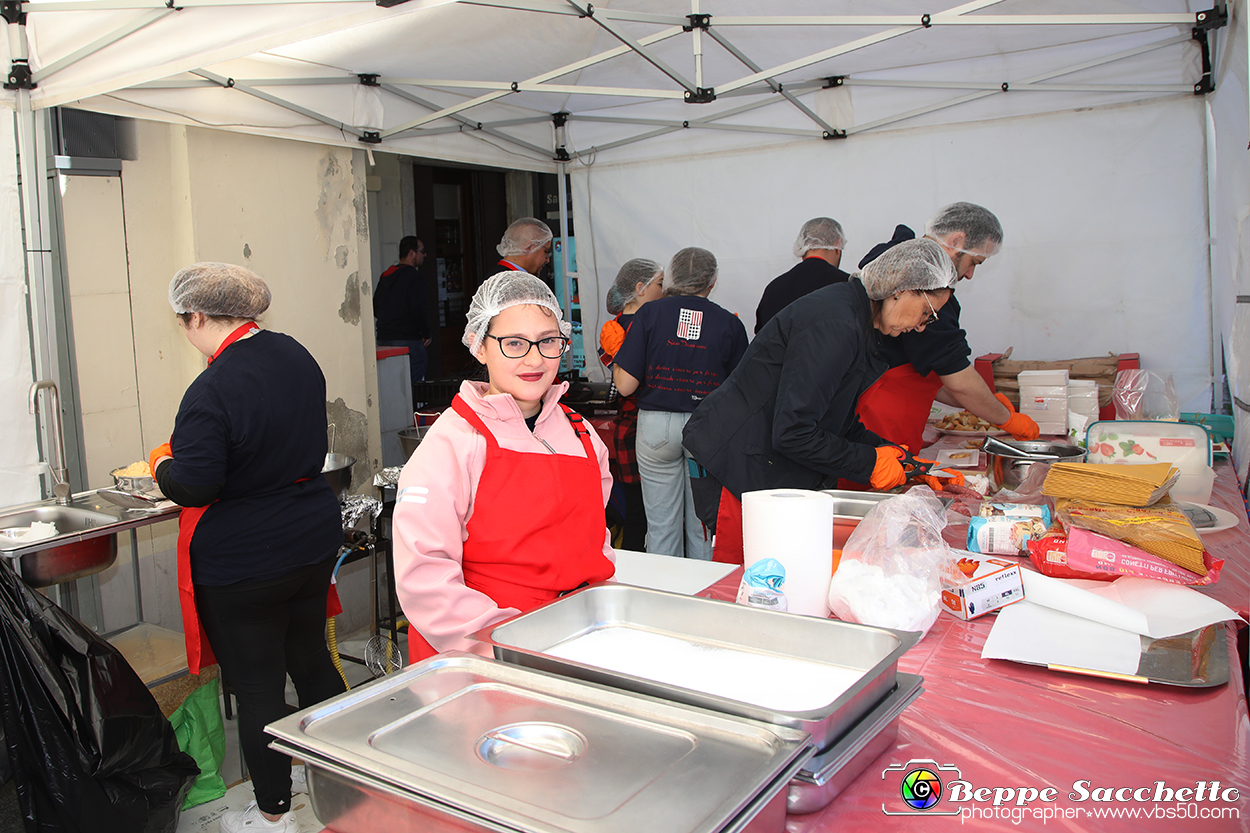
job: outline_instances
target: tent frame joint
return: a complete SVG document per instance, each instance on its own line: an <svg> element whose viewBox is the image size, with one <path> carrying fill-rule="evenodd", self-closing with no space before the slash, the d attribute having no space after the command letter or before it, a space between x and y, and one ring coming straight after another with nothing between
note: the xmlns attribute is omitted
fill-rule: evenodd
<svg viewBox="0 0 1250 833"><path fill-rule="evenodd" d="M14 59L3 87L7 90L15 90L20 89L31 90L36 88L28 61L24 59Z"/></svg>
<svg viewBox="0 0 1250 833"><path fill-rule="evenodd" d="M363 130L359 138L360 142L368 144L380 144L382 140L381 138L380 131Z"/></svg>
<svg viewBox="0 0 1250 833"><path fill-rule="evenodd" d="M821 139L825 140L846 139L848 135L846 130L841 129L837 129L832 131L822 131Z"/></svg>
<svg viewBox="0 0 1250 833"><path fill-rule="evenodd" d="M825 82L824 87L825 89L843 86L849 76L843 75L838 76L832 76L825 78Z"/></svg>
<svg viewBox="0 0 1250 833"><path fill-rule="evenodd" d="M26 25L26 13L23 9L23 0L3 0L0 4L0 14L8 24Z"/></svg>
<svg viewBox="0 0 1250 833"><path fill-rule="evenodd" d="M920 23L923 29L927 29L932 27L931 14L926 13L921 16Z"/></svg>
<svg viewBox="0 0 1250 833"><path fill-rule="evenodd" d="M708 31L711 23L711 14L701 13L696 13L687 15L688 24L682 26L683 31L689 33L696 29L704 31Z"/></svg>
<svg viewBox="0 0 1250 833"><path fill-rule="evenodd" d="M1228 22L1227 4L1220 4L1208 10L1195 13L1195 32L1223 28Z"/></svg>
<svg viewBox="0 0 1250 833"><path fill-rule="evenodd" d="M696 87L693 91L687 90L684 94L684 101L689 104L703 104L710 103L716 100L715 88Z"/></svg>
<svg viewBox="0 0 1250 833"><path fill-rule="evenodd" d="M368 87L379 87L381 86L379 81L380 75L375 73L375 74L362 73L357 75L360 85Z"/></svg>

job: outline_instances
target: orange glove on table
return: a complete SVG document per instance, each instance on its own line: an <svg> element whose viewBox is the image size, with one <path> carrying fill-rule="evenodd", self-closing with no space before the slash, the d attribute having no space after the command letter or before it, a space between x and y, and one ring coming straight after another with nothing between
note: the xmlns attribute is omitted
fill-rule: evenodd
<svg viewBox="0 0 1250 833"><path fill-rule="evenodd" d="M1017 412L1007 397L1001 393L996 393L995 398L1001 402L1009 411L1010 415L1009 419L999 427L1011 434L1015 440L1034 440L1038 438L1040 430L1037 424L1031 417Z"/></svg>
<svg viewBox="0 0 1250 833"><path fill-rule="evenodd" d="M155 478L157 461L164 457L172 457L172 449L170 443L165 443L153 449L149 454L148 459L153 478Z"/></svg>
<svg viewBox="0 0 1250 833"><path fill-rule="evenodd" d="M905 484L907 477L901 462L904 452L900 447L885 445L875 448L877 459L870 480L870 484L872 488L883 491Z"/></svg>

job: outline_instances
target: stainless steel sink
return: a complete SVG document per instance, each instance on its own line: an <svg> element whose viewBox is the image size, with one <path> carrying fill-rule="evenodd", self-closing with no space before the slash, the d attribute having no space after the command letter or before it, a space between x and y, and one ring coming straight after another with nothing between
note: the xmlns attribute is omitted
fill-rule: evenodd
<svg viewBox="0 0 1250 833"><path fill-rule="evenodd" d="M116 533L107 529L118 524L117 516L75 506L42 504L0 511L0 530L28 527L35 522L54 523L57 529L56 536L36 541L14 540L0 534L0 554L13 559L23 580L34 587L45 587L100 572L113 564L117 554Z"/></svg>

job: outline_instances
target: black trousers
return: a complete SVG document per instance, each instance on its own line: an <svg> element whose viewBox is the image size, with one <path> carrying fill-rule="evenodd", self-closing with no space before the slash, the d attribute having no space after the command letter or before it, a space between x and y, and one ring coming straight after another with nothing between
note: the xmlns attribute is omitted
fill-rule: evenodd
<svg viewBox="0 0 1250 833"><path fill-rule="evenodd" d="M275 579L222 586L195 585L196 606L206 634L223 673L234 689L237 697L240 745L251 776L258 807L266 813L279 814L289 812L291 799L290 757L269 749L264 727L290 713L284 699L287 673L295 684L301 709L343 692L346 688L333 663L325 641L326 599L334 558L319 564L303 567Z"/></svg>

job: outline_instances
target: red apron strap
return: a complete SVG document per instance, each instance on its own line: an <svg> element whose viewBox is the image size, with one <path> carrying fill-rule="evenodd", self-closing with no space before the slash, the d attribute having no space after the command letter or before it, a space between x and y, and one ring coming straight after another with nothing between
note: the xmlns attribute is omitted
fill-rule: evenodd
<svg viewBox="0 0 1250 833"><path fill-rule="evenodd" d="M452 403L453 409L462 417L480 434L485 438L489 450L494 451L499 449L498 443L492 433L488 430L481 419L463 399L460 394L456 394Z"/></svg>

